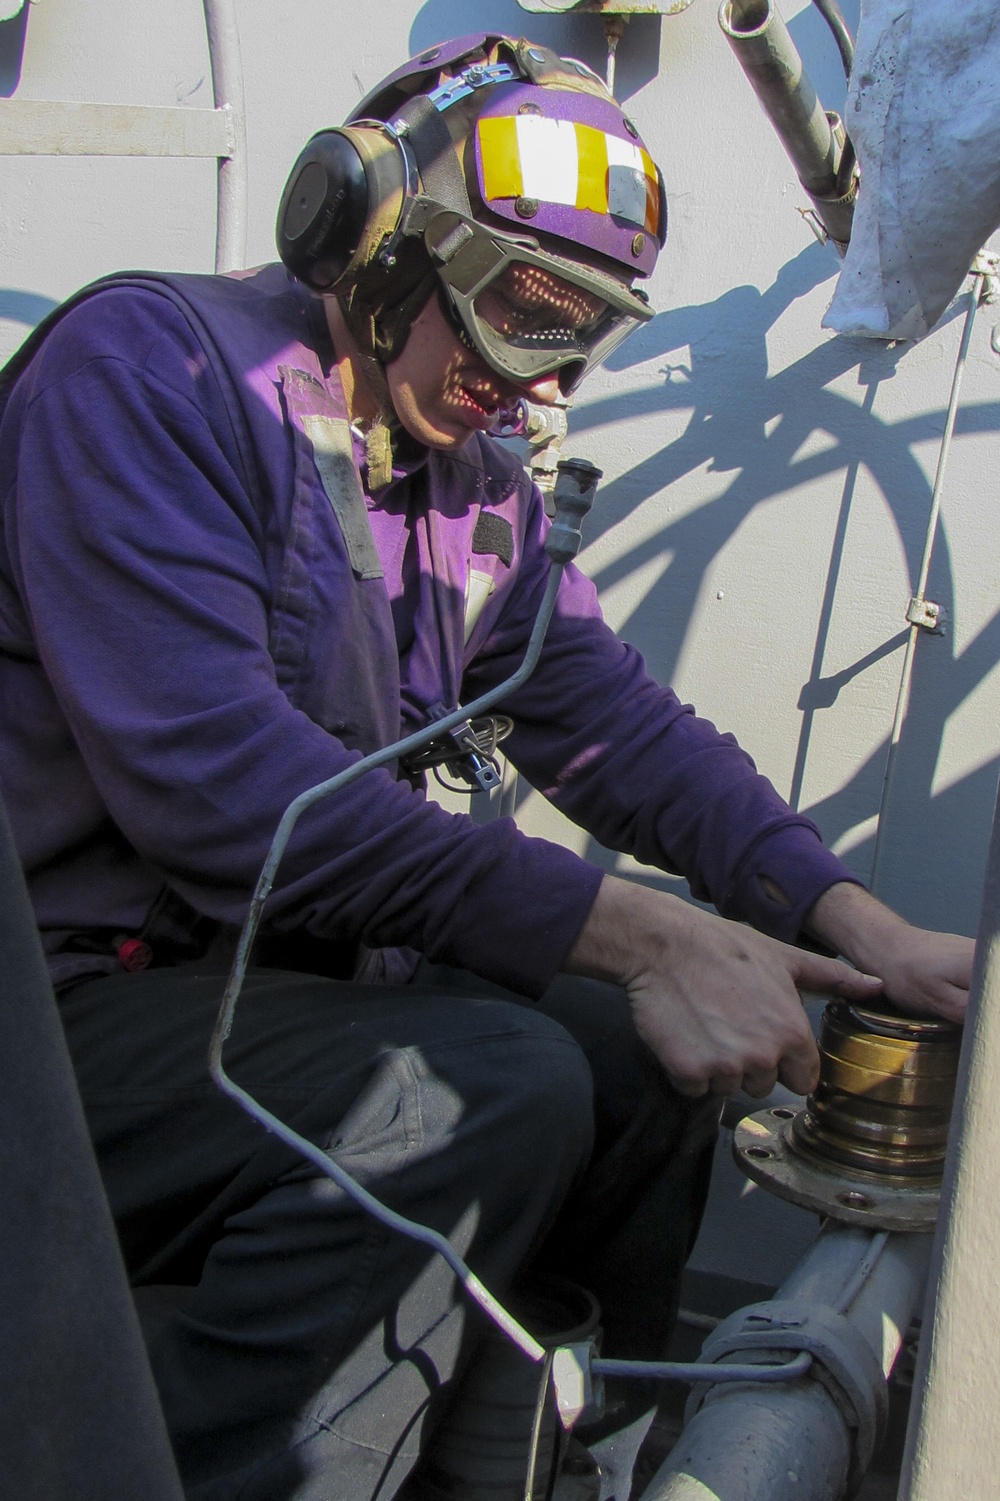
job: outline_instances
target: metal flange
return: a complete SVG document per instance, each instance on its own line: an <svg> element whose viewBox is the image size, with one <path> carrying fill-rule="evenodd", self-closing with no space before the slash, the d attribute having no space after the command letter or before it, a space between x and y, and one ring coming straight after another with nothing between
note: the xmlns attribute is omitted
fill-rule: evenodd
<svg viewBox="0 0 1000 1501"><path fill-rule="evenodd" d="M833 1220L873 1229L928 1233L934 1229L940 1198L939 1186L901 1186L853 1168L850 1173L821 1165L797 1151L792 1143L792 1121L806 1112L778 1106L743 1118L734 1131L733 1154L738 1165L750 1179L782 1198Z"/></svg>

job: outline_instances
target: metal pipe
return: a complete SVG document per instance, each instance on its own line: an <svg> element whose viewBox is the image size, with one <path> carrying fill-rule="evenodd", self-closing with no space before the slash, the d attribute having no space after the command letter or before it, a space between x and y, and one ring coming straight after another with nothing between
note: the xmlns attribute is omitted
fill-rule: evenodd
<svg viewBox="0 0 1000 1501"><path fill-rule="evenodd" d="M848 1481L848 1452L843 1421L824 1388L806 1378L792 1386L764 1389L755 1387L718 1388L722 1403L709 1399L686 1427L672 1453L643 1494L643 1501L807 1501L840 1501Z"/></svg>
<svg viewBox="0 0 1000 1501"><path fill-rule="evenodd" d="M218 158L217 223L215 271L220 272L244 268L246 260L247 216L247 162L245 105L241 53L235 0L203 0L212 77L215 109L228 113L232 145L230 155Z"/></svg>
<svg viewBox="0 0 1000 1501"><path fill-rule="evenodd" d="M850 239L856 189L854 178L846 185L839 180L845 140L839 117L825 112L806 74L800 56L782 20L769 0L723 0L718 21L747 77L776 130L828 236L841 246Z"/></svg>
<svg viewBox="0 0 1000 1501"><path fill-rule="evenodd" d="M893 781L902 730L908 707L917 639L921 629L928 628L930 618L927 613L925 594L939 519L944 480L956 420L959 397L975 318L986 287L987 275L981 272L975 278L958 351L932 492L931 504L916 590L906 611L910 624L883 777L869 885L873 893L877 894L884 850L885 813ZM935 606L933 618L938 618Z"/></svg>
<svg viewBox="0 0 1000 1501"><path fill-rule="evenodd" d="M781 1386L715 1386L708 1392L667 1460L644 1493L644 1501L839 1501L857 1475L854 1428L829 1380L817 1379L814 1373ZM768 1346L769 1310L773 1308L773 1327L779 1339L814 1313L818 1326L851 1334L843 1349L849 1358L851 1342L862 1341L869 1364L853 1362L859 1390L867 1379L873 1407L884 1401L884 1377L890 1373L906 1331L922 1297L930 1248L929 1236L873 1233L829 1222L770 1303L749 1310L760 1342L758 1358L776 1355L775 1345ZM742 1315L734 1315L725 1325L738 1324Z"/></svg>
<svg viewBox="0 0 1000 1501"><path fill-rule="evenodd" d="M613 14L605 16L604 24L607 47L606 80L606 86L609 93L613 96L615 92L617 48L629 19L628 15Z"/></svg>
<svg viewBox="0 0 1000 1501"><path fill-rule="evenodd" d="M232 1028L236 1008L254 942L280 861L300 816L317 803L335 794L369 771L389 764L495 705L520 687L535 670L555 607L563 572L582 544L582 520L591 507L601 471L584 459L562 460L555 492L556 516L544 542L550 565L546 586L521 664L507 679L474 700L396 742L355 761L343 771L297 796L286 808L260 874L241 933L210 1044L209 1074L220 1089L264 1128L307 1159L380 1223L436 1251L451 1269L462 1287L495 1324L533 1361L542 1362L546 1352L490 1292L441 1233L389 1209L345 1171L334 1159L268 1110L226 1073L222 1051Z"/></svg>
<svg viewBox="0 0 1000 1501"><path fill-rule="evenodd" d="M229 1076L223 1064L223 1048L231 1030L252 948L280 861L300 817L309 808L347 786L368 771L388 764L428 743L430 739L494 705L524 683L536 666L555 606L566 559L553 559L545 591L522 664L509 678L474 701L394 743L359 760L330 779L303 792L286 808L260 875L241 934L210 1045L209 1073L218 1087L270 1133L303 1156L341 1188L356 1203L384 1225L440 1254L465 1290L495 1324L533 1361L543 1361L545 1349L524 1329L482 1283L443 1235L388 1208L336 1163L334 1159L271 1112Z"/></svg>

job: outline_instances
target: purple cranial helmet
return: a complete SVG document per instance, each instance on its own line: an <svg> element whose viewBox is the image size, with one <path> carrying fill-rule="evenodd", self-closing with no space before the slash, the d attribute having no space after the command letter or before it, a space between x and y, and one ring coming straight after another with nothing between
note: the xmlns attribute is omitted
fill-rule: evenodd
<svg viewBox="0 0 1000 1501"><path fill-rule="evenodd" d="M590 250L608 261L618 262L628 279L652 272L662 241L663 198L657 168L619 108L609 99L513 82L498 86L475 123L474 137L477 184L483 207L516 231L532 230Z"/></svg>
<svg viewBox="0 0 1000 1501"><path fill-rule="evenodd" d="M346 126L313 139L289 179L279 216L278 243L285 263L312 287L337 294L356 335L384 364L400 353L415 315L435 291L460 335L497 373L518 384L555 372L567 393L636 326L651 316L647 297L630 283L651 273L666 234L666 204L661 175L629 121L599 78L586 66L522 39L479 33L428 50L399 69L364 99Z"/></svg>
<svg viewBox="0 0 1000 1501"><path fill-rule="evenodd" d="M416 97L430 102L448 131L466 194L462 202L457 183L447 184L437 162L418 173L425 190L438 197L443 211L430 216L423 229L424 246L442 291L442 302L463 335L498 373L519 382L556 370L567 393L638 324L650 316L645 295L629 289L632 279L650 274L665 236L666 208L661 176L630 122L589 67L522 40L484 34L448 44L433 58L426 52L398 72L360 105L357 116L376 115L392 126ZM575 301L562 290L568 285L584 295ZM538 309L532 314L531 288L538 289Z"/></svg>
<svg viewBox="0 0 1000 1501"><path fill-rule="evenodd" d="M651 274L666 233L666 201L661 178L635 127L613 99L602 80L584 64L527 41L479 33L427 50L391 75L361 102L351 121L373 118L389 121L416 92L428 94L446 119L458 146L465 145L465 177L475 184L484 221L496 215L497 227L548 234L619 264L627 279ZM451 119L446 115L467 100Z"/></svg>

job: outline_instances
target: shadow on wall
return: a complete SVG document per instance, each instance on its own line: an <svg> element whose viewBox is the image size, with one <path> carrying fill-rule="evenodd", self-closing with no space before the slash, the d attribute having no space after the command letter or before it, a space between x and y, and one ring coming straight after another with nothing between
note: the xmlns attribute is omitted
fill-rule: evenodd
<svg viewBox="0 0 1000 1501"><path fill-rule="evenodd" d="M565 54L580 58L604 78L608 54L600 15L538 15L524 10L512 0L425 0L409 31L411 56L444 39L489 29L516 35L526 35ZM846 81L838 50L827 24L813 6L808 5L794 17L786 20L794 42L808 62L809 77L826 108L843 112L846 93ZM672 17L633 14L618 45L615 93L620 102L629 98L654 79L659 69L661 29L675 23ZM856 36L861 0L842 0L841 9L851 32Z"/></svg>
<svg viewBox="0 0 1000 1501"><path fill-rule="evenodd" d="M33 328L58 305L56 301L43 295L13 288L0 288L0 319L22 324L29 329Z"/></svg>
<svg viewBox="0 0 1000 1501"><path fill-rule="evenodd" d="M15 14L0 22L0 97L11 97L19 86L28 18L31 7L28 0L24 0L22 8ZM10 10L9 4L5 9Z"/></svg>
<svg viewBox="0 0 1000 1501"><path fill-rule="evenodd" d="M932 488L914 450L939 438L945 416L941 408L887 423L873 411L876 393L906 348L844 338L828 339L778 375L768 375L766 335L792 302L830 276L829 254L815 244L784 265L770 288L736 287L709 304L675 308L658 315L611 358L608 368L620 371L662 357L659 385L578 402L572 423L576 433L677 409L691 412L682 435L606 483L587 538L592 541L673 482L700 470L723 477L715 494L693 512L666 519L658 532L593 574L605 591L669 549L669 609L655 586L633 612L623 633L642 650L653 652L667 681L675 671L700 591L714 560L755 508L802 485L843 474L840 505L822 599L817 600L817 627L810 674L799 695L801 721L790 800L799 803L813 727L848 682L903 645L905 628L844 670L824 672L824 660L858 472L863 468L892 517L912 579L918 570ZM985 858L998 767L994 761L934 796L934 778L946 722L1000 660L999 613L959 655L948 635L921 639L893 796L887 807L887 871L899 868L894 886L881 893L915 920L972 932L978 916L978 876ZM888 704L885 741L834 796L807 810L832 844L878 811L893 705ZM952 613L954 588L945 532L940 532L928 593ZM957 434L1000 432L1000 401L964 406ZM852 368L866 392L862 405L830 386ZM907 852L926 847L937 877L921 881ZM849 861L864 876L869 871L872 839L853 848ZM806 441L819 430L831 441L819 452ZM607 863L597 847L587 857Z"/></svg>
<svg viewBox="0 0 1000 1501"><path fill-rule="evenodd" d="M828 339L774 378L768 375L766 335L792 302L832 275L830 254L814 244L781 268L772 287L735 287L709 304L672 309L659 315L608 363L619 371L662 356L662 384L577 404L572 427L578 432L672 410L691 410L684 434L603 486L601 506L587 527L590 542L673 482L698 470L729 476L715 495L594 575L604 591L670 550L669 609L655 586L631 615L625 633L639 648L653 651L667 680L675 670L707 570L755 507L809 482L842 474L839 512L817 619L810 674L799 695L801 719L790 790L792 805L800 804L814 728L848 682L902 647L903 629L853 664L833 673L824 668L857 481L862 469L878 489L895 525L912 579L917 576L931 489L915 447L939 439L944 411L932 411L888 423L873 411L880 382L892 378L901 348L844 338ZM886 807L885 898L919 922L974 932L999 763L996 758L936 795L934 781L946 722L1000 661L1000 618L998 614L959 655L948 635L919 641L908 719L898 760L894 792ZM584 60L603 77L607 56L599 16L535 16L511 0L425 0L410 29L411 53L445 38L487 28L525 35ZM832 844L873 818L879 807L893 704L888 704L885 741L837 792L808 810ZM816 8L807 5L787 22L825 107L843 111L847 84L834 38ZM635 16L619 46L616 93L623 102L657 76L661 18ZM929 590L948 615L955 606L946 532L938 536ZM963 407L957 434L1000 430L1000 402ZM852 368L866 393L861 404L830 387ZM874 835L852 848L849 862L867 876ZM861 0L842 0L848 27L856 35ZM796 456L816 430L832 441L821 451ZM935 873L923 879L914 869L914 853L925 849ZM607 864L607 854L592 845L588 857ZM690 365L670 356L690 349Z"/></svg>

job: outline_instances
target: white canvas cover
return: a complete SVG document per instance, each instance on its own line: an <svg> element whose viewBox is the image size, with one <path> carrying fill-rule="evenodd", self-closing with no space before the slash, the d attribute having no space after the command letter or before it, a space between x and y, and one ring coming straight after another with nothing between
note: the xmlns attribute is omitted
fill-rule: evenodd
<svg viewBox="0 0 1000 1501"><path fill-rule="evenodd" d="M863 0L856 55L848 93L845 124L858 152L862 182L849 247L824 326L842 333L888 338L920 339L934 325L960 287L974 256L1000 224L1000 0Z"/></svg>

